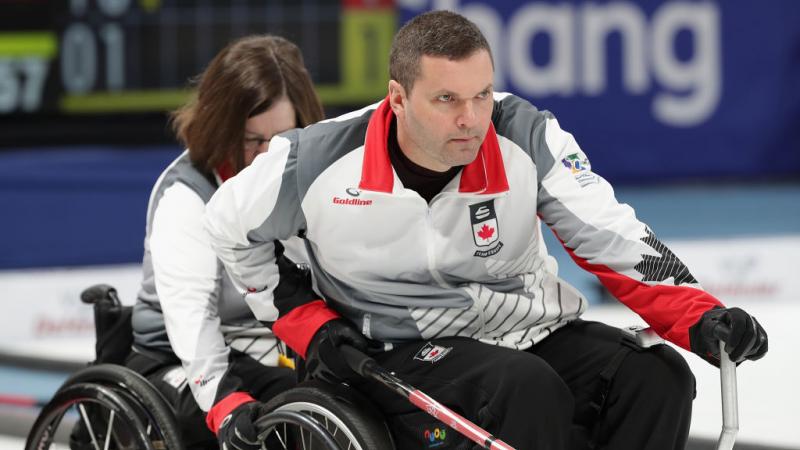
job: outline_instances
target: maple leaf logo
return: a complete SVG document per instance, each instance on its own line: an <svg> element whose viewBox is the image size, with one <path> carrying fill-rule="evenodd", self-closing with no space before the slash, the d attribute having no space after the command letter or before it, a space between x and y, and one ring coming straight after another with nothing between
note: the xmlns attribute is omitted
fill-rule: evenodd
<svg viewBox="0 0 800 450"><path fill-rule="evenodd" d="M481 229L477 232L477 235L484 240L487 240L493 236L495 229L484 224Z"/></svg>

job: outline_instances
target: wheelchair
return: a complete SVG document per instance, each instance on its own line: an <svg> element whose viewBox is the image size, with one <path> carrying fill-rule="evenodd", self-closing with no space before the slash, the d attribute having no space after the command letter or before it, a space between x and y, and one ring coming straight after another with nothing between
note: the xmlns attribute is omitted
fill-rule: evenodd
<svg viewBox="0 0 800 450"><path fill-rule="evenodd" d="M184 450L173 408L149 381L122 364L132 345L131 308L120 303L114 288L107 285L95 285L81 293L82 302L93 305L97 340L95 361L68 378L41 411L29 432L25 450L65 449L78 450L140 449L149 450ZM256 421L256 427L266 449L373 450L391 450L395 448L390 432L377 409L363 396L344 385L333 385L312 379L271 399L267 404L268 413Z"/></svg>
<svg viewBox="0 0 800 450"><path fill-rule="evenodd" d="M25 445L25 450L66 449L77 450L142 449L149 450L184 449L173 409L156 388L142 376L122 365L132 345L131 308L120 305L114 289L106 285L96 285L81 293L81 300L94 306L97 339L96 360L67 379L41 411L30 431ZM387 425L378 409L362 395L345 385L334 385L311 379L269 400L267 404L267 413L255 422L264 449L370 450L394 450L396 446ZM717 449L731 449L738 429L738 412L736 398L736 367L721 347L722 363L721 379L722 387L723 427ZM628 329L631 338L644 347L658 344L661 340L648 330ZM377 374L386 381L391 374Z"/></svg>

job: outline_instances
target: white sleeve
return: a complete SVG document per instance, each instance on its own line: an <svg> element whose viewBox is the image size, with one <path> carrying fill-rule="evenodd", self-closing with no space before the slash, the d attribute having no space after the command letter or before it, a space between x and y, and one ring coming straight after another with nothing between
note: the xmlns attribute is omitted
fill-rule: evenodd
<svg viewBox="0 0 800 450"><path fill-rule="evenodd" d="M593 171L588 158L571 134L562 130L555 118L548 118L544 125L544 142L554 163L545 174L541 182L538 210L545 222L555 231L566 247L572 250L576 256L594 264L602 264L631 276L632 267L640 261L642 253L653 252L640 239L645 236L645 225L638 221L632 208L628 205L617 202L612 186L604 179Z"/></svg>
<svg viewBox="0 0 800 450"><path fill-rule="evenodd" d="M652 230L639 220L630 206L618 202L609 183L593 172L589 160L570 134L563 131L555 119L548 119L544 136L552 165L541 181L538 207L542 218L555 232L577 264L597 276L610 293L642 317L661 336L686 349L690 349L688 330L704 312L720 304L718 300L701 289L697 281L684 264L673 252L657 239Z"/></svg>
<svg viewBox="0 0 800 450"><path fill-rule="evenodd" d="M212 249L202 221L205 205L201 198L184 183L176 183L165 190L154 213L150 238L150 247L156 288L162 309L168 336L173 350L182 363L195 399L204 412L212 406L219 382L228 368L229 349L221 332L217 306L220 272L216 255ZM194 383L200 378L206 383Z"/></svg>
<svg viewBox="0 0 800 450"><path fill-rule="evenodd" d="M251 165L232 178L223 183L206 206L205 225L217 255L224 264L234 284L245 296L245 300L258 320L272 322L278 320L278 311L273 302L273 291L279 280L279 273L275 261L274 240L283 238L275 234L275 228L265 224L271 217L276 207L284 178L284 172L291 148L288 140L282 137L273 138L268 151L258 156ZM298 202L293 199L287 203L292 207L299 208Z"/></svg>

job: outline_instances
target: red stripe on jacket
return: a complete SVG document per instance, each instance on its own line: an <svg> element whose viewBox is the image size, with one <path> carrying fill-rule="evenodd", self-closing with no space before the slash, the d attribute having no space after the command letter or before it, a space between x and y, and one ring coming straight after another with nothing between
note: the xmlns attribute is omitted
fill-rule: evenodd
<svg viewBox="0 0 800 450"><path fill-rule="evenodd" d="M688 329L696 323L705 312L716 306L724 306L720 301L705 291L687 286L649 285L619 273L604 265L591 263L575 254L573 250L564 245L565 249L579 266L595 275L611 294L639 315L662 337L689 351L690 347Z"/></svg>

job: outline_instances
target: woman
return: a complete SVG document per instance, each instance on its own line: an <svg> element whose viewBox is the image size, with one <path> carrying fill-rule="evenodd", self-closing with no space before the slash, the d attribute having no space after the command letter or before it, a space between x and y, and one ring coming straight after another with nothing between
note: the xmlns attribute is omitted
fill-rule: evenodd
<svg viewBox="0 0 800 450"><path fill-rule="evenodd" d="M257 36L240 39L223 49L200 76L196 98L173 114L173 125L179 139L188 149L161 174L153 189L148 206L143 282L133 314L134 346L126 364L148 378L175 407L187 448L237 448L256 448L252 422L260 413L259 405L295 384L293 371L278 366L278 343L266 327L256 320L214 254L202 224L205 204L220 184L250 164L257 155L266 151L271 138L281 132L321 120L323 112L297 46L280 37ZM310 277L285 258L280 270L297 272L292 285L278 290L286 295L310 295Z"/></svg>

